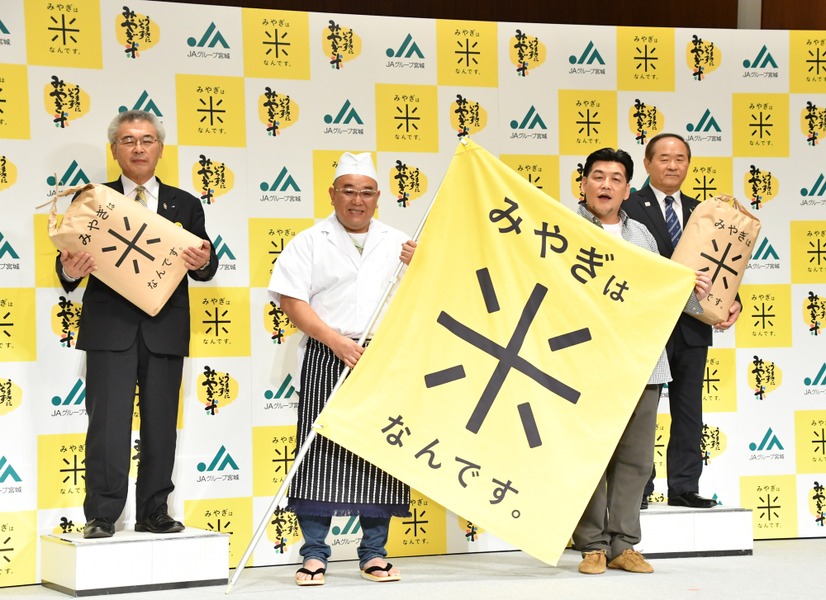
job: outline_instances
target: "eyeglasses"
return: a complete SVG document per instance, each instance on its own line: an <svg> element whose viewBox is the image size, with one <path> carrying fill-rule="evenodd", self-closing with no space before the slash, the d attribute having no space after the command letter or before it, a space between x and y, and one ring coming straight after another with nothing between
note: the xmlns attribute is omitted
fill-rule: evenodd
<svg viewBox="0 0 826 600"><path fill-rule="evenodd" d="M117 141L118 144L126 147L133 148L138 145L142 146L144 148L151 148L158 140L151 136L145 136L139 139L132 136L127 136Z"/></svg>
<svg viewBox="0 0 826 600"><path fill-rule="evenodd" d="M379 192L376 190L369 189L357 190L353 188L334 188L335 191L343 194L345 198L352 200L359 196L360 196L366 201L372 200L378 196Z"/></svg>

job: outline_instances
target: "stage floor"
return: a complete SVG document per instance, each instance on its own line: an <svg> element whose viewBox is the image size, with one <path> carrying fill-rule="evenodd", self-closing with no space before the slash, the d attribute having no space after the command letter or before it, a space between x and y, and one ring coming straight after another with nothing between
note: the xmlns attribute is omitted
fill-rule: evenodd
<svg viewBox="0 0 826 600"><path fill-rule="evenodd" d="M286 600L313 596L346 600L392 599L397 600L462 600L469 597L475 600L521 598L587 599L594 598L666 598L670 600L788 598L809 598L818 589L818 578L826 551L826 539L755 541L752 556L696 557L651 559L654 574L633 574L610 570L604 574L586 576L578 573L579 553L566 550L557 567L550 567L519 551L390 559L402 570L403 580L397 583L371 583L360 578L354 561L332 562L328 570L326 585L314 591L297 587L293 581L294 566L246 568L229 596L225 596L226 586L218 586L117 595L119 599L205 600L236 597L241 600ZM21 600L54 600L70 596L35 585L0 589L0 597Z"/></svg>

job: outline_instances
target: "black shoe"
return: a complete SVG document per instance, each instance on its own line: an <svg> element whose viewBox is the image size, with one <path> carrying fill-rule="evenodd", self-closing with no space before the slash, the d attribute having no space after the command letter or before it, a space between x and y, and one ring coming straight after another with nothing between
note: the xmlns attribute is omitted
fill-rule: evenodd
<svg viewBox="0 0 826 600"><path fill-rule="evenodd" d="M717 505L716 500L702 497L696 492L689 492L678 496L669 496L668 501L668 506L676 506L694 508L711 508Z"/></svg>
<svg viewBox="0 0 826 600"><path fill-rule="evenodd" d="M649 505L649 501L647 497L643 497L641 501L640 510L644 510L648 509Z"/></svg>
<svg viewBox="0 0 826 600"><path fill-rule="evenodd" d="M113 537L115 530L114 523L110 519L104 518L96 518L88 521L85 525L83 531L83 535L84 539L100 538Z"/></svg>
<svg viewBox="0 0 826 600"><path fill-rule="evenodd" d="M165 509L159 509L147 519L140 522L136 522L135 527L135 532L148 532L157 534L170 533L174 533L182 531L185 527L182 523L171 518Z"/></svg>

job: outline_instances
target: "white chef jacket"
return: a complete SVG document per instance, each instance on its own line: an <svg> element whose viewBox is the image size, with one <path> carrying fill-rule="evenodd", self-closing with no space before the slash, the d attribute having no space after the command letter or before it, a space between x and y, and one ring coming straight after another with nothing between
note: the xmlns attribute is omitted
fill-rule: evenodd
<svg viewBox="0 0 826 600"><path fill-rule="evenodd" d="M307 302L323 322L342 335L358 340L365 331L399 264L402 244L410 239L408 235L375 219L371 220L362 254L358 252L352 240L333 212L329 217L299 234L288 243L275 263L268 288L271 297L279 307L282 294ZM306 336L302 337L298 350L297 365L299 376L294 384L299 384ZM373 329L378 326L379 318Z"/></svg>

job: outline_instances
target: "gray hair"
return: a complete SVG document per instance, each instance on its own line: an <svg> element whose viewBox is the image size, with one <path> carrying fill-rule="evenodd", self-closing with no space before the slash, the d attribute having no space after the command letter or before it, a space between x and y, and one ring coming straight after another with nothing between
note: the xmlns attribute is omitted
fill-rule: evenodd
<svg viewBox="0 0 826 600"><path fill-rule="evenodd" d="M115 144L118 130L121 125L126 122L141 121L146 121L155 128L159 142L163 144L165 140L165 130L162 124L154 114L140 110L129 110L118 113L111 122L107 130L108 140L110 144Z"/></svg>

